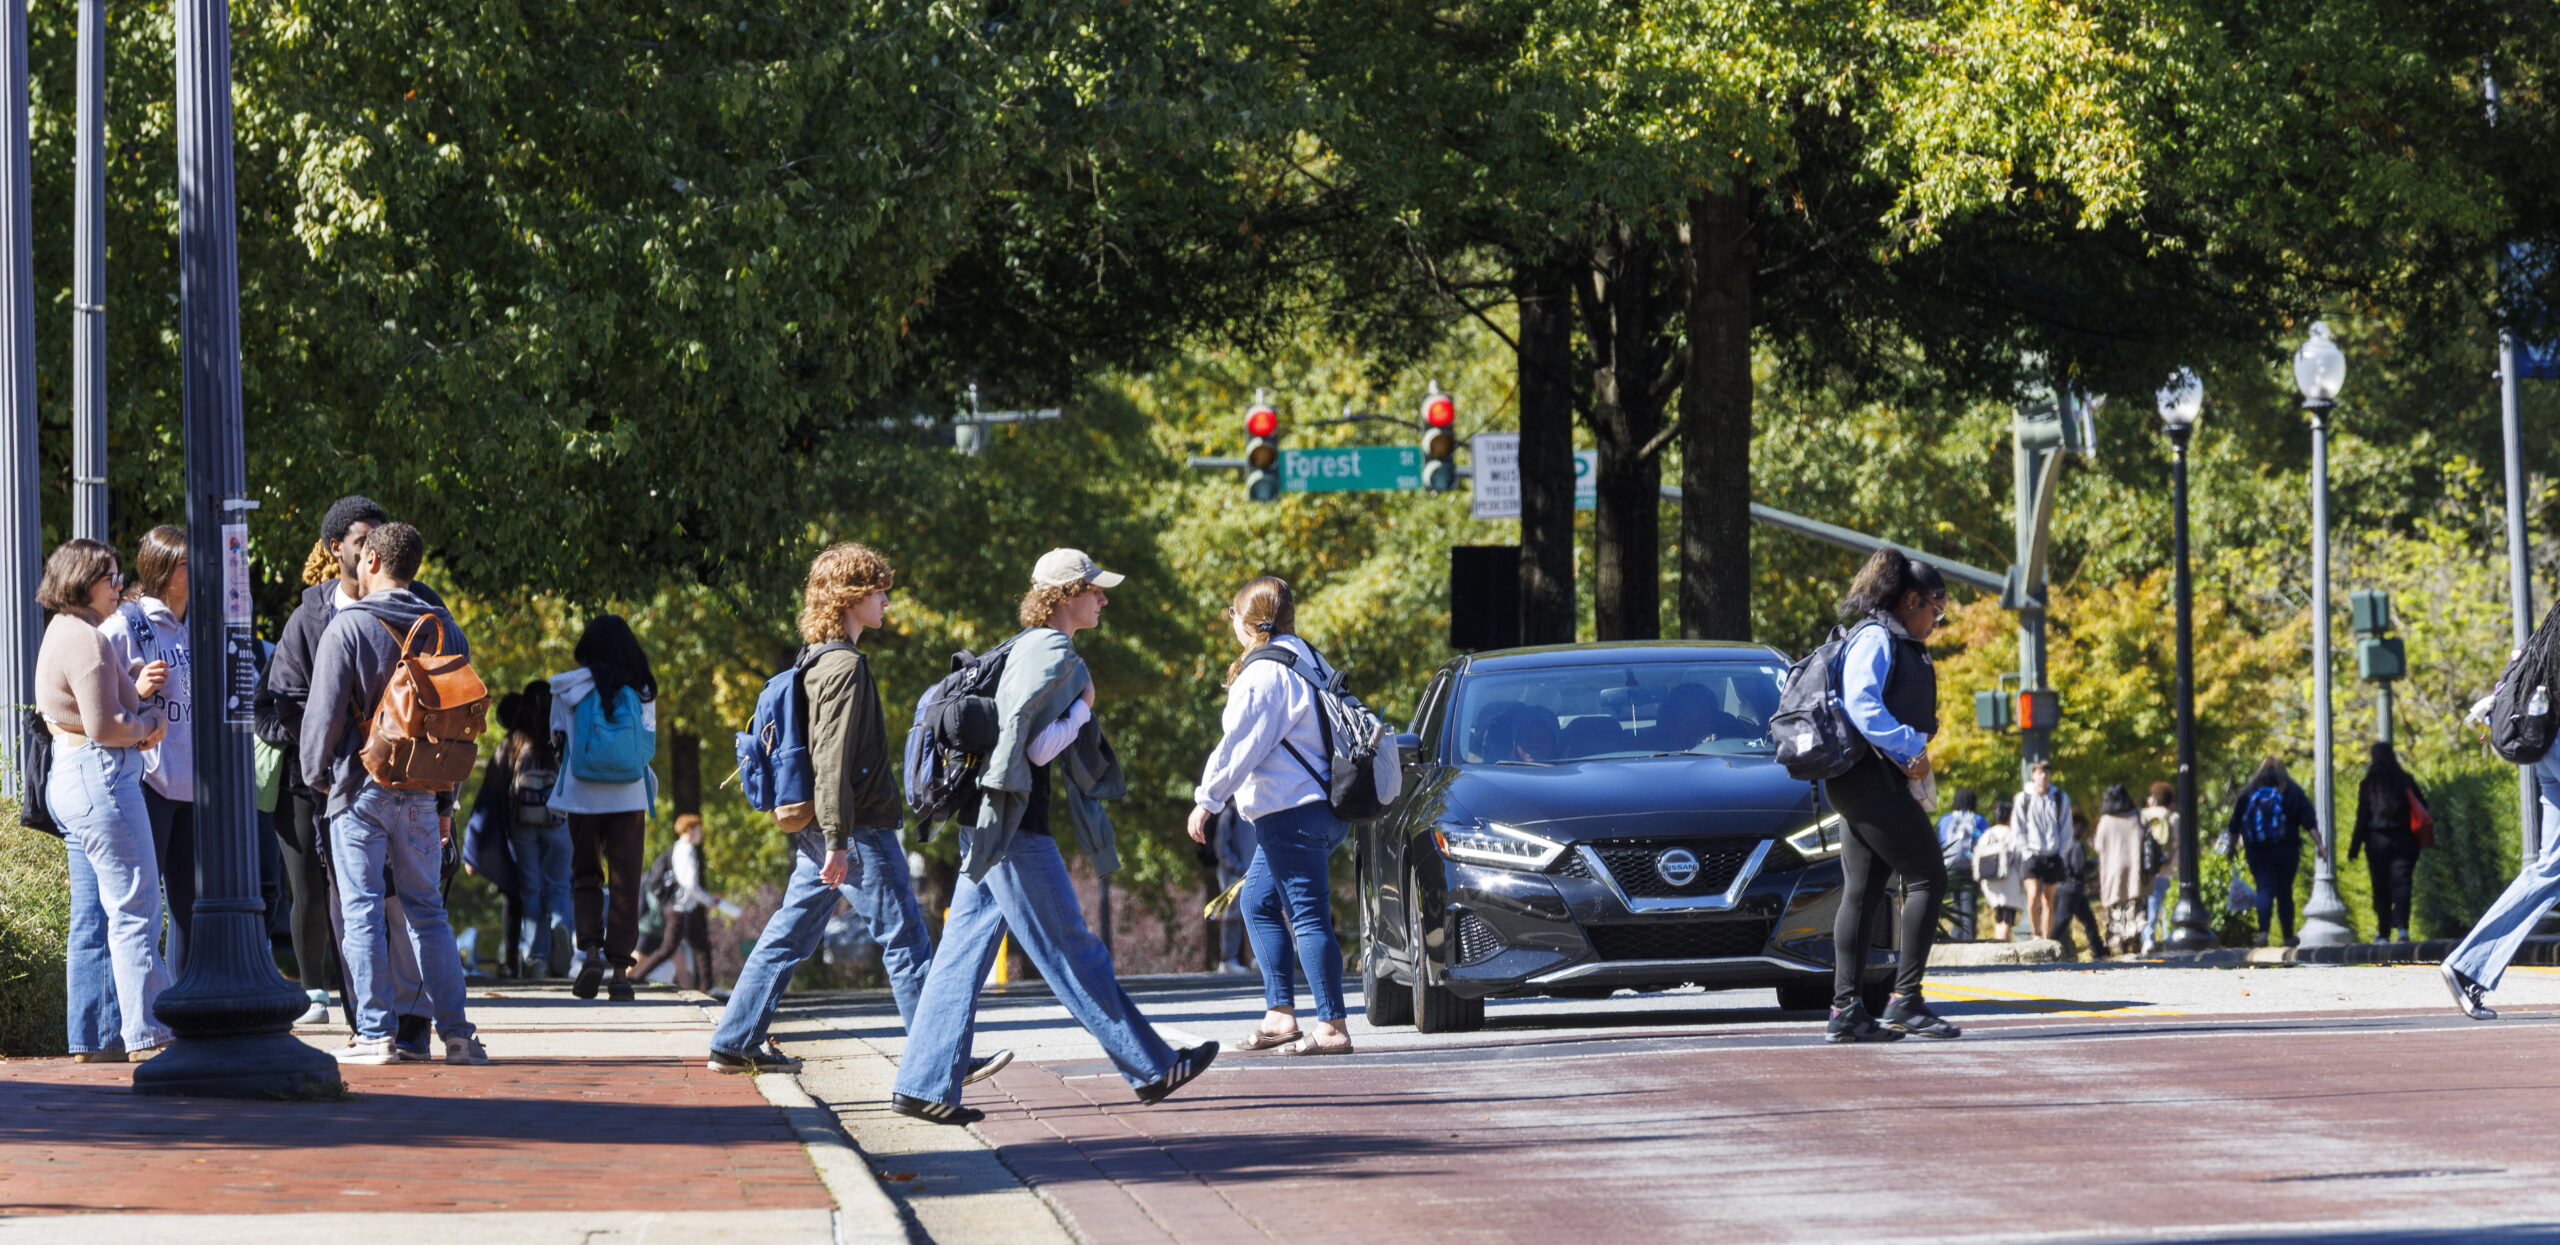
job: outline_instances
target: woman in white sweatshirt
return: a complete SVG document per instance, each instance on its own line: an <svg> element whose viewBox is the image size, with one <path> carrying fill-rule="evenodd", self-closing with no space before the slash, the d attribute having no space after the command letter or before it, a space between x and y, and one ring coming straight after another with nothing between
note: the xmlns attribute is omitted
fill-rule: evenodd
<svg viewBox="0 0 2560 1245"><path fill-rule="evenodd" d="M190 642L186 620L189 595L186 528L164 524L150 529L137 544L135 577L118 606L97 628L119 660L130 668L155 661L164 663L168 674L155 700L168 730L160 743L141 748L143 793L166 903L166 961L173 977L183 970L197 888L197 867L194 829Z"/></svg>
<svg viewBox="0 0 2560 1245"><path fill-rule="evenodd" d="M1314 690L1330 672L1294 630L1294 600L1286 582L1266 575L1239 590L1226 614L1244 653L1230 666L1222 739L1209 758L1196 791L1188 832L1203 843L1216 817L1231 799L1255 829L1259 843L1238 900L1265 984L1266 1017L1241 1046L1296 1055L1350 1054L1342 987L1343 959L1332 923L1328 859L1349 830L1331 811L1325 772L1329 762ZM1296 1016L1292 959L1304 970L1318 1012L1312 1033L1301 1033Z"/></svg>

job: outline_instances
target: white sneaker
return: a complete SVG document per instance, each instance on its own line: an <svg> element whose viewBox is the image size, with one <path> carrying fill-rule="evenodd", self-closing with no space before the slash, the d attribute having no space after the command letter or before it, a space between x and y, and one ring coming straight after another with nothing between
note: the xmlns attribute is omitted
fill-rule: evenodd
<svg viewBox="0 0 2560 1245"><path fill-rule="evenodd" d="M305 991L310 1004L305 1012L294 1021L295 1025L314 1025L327 1024L330 1019L329 997L326 991L318 990Z"/></svg>
<svg viewBox="0 0 2560 1245"><path fill-rule="evenodd" d="M1228 960L1221 963L1218 971L1222 973L1235 974L1243 974L1251 971L1238 960Z"/></svg>
<svg viewBox="0 0 2560 1245"><path fill-rule="evenodd" d="M342 1064L371 1065L389 1065L399 1061L390 1039L362 1039L358 1038L332 1053L336 1061Z"/></svg>
<svg viewBox="0 0 2560 1245"><path fill-rule="evenodd" d="M491 1061L482 1044L474 1036L465 1038L445 1040L446 1063L454 1065L486 1066Z"/></svg>

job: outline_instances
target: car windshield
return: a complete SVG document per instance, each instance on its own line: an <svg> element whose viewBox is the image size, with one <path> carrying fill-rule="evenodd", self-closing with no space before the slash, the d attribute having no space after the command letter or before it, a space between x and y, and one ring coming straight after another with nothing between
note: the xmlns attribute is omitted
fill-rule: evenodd
<svg viewBox="0 0 2560 1245"><path fill-rule="evenodd" d="M1463 682L1451 722L1459 761L1472 764L1540 764L1591 759L1685 753L1712 755L1771 755L1766 722L1777 706L1785 667L1772 660L1562 666L1470 674Z"/></svg>

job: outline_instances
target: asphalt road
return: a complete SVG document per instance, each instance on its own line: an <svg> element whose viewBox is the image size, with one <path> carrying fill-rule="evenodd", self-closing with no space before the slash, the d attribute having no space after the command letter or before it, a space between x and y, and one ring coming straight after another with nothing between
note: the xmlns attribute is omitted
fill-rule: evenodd
<svg viewBox="0 0 2560 1245"><path fill-rule="evenodd" d="M900 1040L894 1012L876 995L796 998L783 1037L809 1049L853 1131L930 1240L1022 1240L1031 1206L1093 1241L1308 1239L1455 1241L1704 1240L2560 1240L2560 1168L2550 1138L2560 1099L2560 972L2517 969L2495 1000L2507 1018L2479 1024L2453 1014L2431 968L2287 967L1973 970L1931 977L1938 1009L1968 1027L1960 1041L1830 1048L1813 1018L1774 1011L1765 993L1680 992L1597 1002L1496 1002L1483 1033L1433 1037L1354 1024L1360 1055L1316 1060L1233 1054L1168 1104L1142 1109L1083 1034L1035 985L989 998L980 1046L1011 1045L1020 1062L968 1098L990 1115L973 1133L904 1124L876 1108ZM1187 978L1133 984L1140 1006L1174 1037L1233 1038L1259 1015L1258 987L1248 978ZM990 1207L1006 1175L1015 1181L1012 1224L960 1215L961 1203Z"/></svg>

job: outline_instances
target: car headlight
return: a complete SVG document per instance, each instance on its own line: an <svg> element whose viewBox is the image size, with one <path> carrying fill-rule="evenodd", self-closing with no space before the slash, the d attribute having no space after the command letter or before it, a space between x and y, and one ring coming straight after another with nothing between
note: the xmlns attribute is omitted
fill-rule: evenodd
<svg viewBox="0 0 2560 1245"><path fill-rule="evenodd" d="M1447 858L1472 863L1532 871L1544 869L1566 851L1566 845L1533 833L1498 823L1487 822L1480 825L1444 825L1434 829L1433 838L1441 853Z"/></svg>
<svg viewBox="0 0 2560 1245"><path fill-rule="evenodd" d="M1784 842L1807 862L1833 858L1840 854L1846 827L1845 819L1839 813L1833 813L1787 836Z"/></svg>

